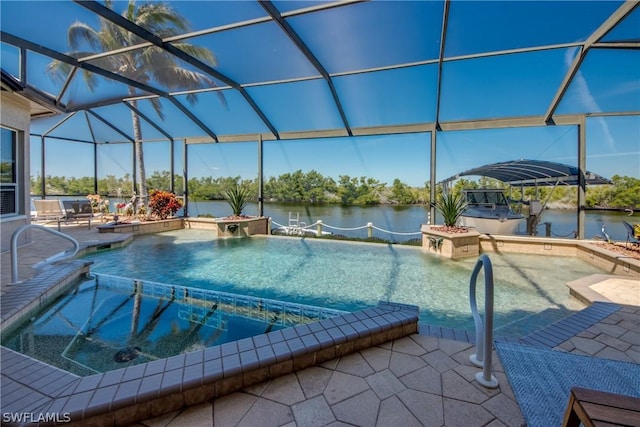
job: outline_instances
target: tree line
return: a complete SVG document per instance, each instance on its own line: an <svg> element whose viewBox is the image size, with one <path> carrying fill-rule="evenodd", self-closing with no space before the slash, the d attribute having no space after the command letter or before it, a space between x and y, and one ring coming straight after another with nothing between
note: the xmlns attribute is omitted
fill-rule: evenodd
<svg viewBox="0 0 640 427"><path fill-rule="evenodd" d="M307 172L297 171L265 179L263 183L264 201L315 204L363 205L392 204L404 205L429 203L430 183L426 181L423 187L412 187L397 178L390 184L368 177L355 177L340 175L337 180L325 176L314 170ZM611 179L614 185L587 186L586 201L588 207L613 208L640 208L640 179L632 177L615 175ZM188 190L190 201L225 200L225 191L232 185L239 184L249 189L253 199L258 200L258 179L243 179L239 177L199 177L188 179ZM505 188L511 199L537 199L561 206L576 207L576 188L572 186L550 187L525 187L522 195L520 187ZM45 180L45 191L47 195L73 195L84 196L95 193L93 177L73 177L47 176ZM98 179L98 195L114 198L130 198L133 186L132 177L128 174L121 177L111 175ZM458 179L450 190L457 194L464 189L481 188L500 188L505 186L501 181L481 176L478 180ZM148 188L162 190L171 190L171 174L167 171L156 171L145 180ZM181 197L184 192L183 177L176 174L173 178L175 193ZM31 177L32 195L40 195L41 177Z"/></svg>

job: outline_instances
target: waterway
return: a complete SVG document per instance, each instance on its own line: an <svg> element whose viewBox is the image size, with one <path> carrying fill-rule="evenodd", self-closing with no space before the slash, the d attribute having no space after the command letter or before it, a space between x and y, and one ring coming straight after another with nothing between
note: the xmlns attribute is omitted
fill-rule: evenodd
<svg viewBox="0 0 640 427"><path fill-rule="evenodd" d="M323 221L323 230L350 237L367 238L367 224L372 223L374 237L399 242L419 238L420 226L428 222L428 207L421 205L407 205L403 206L385 205L366 206L316 205L273 203L264 203L264 215L271 217L274 224L287 225L290 213L308 225ZM586 216L585 234L587 238L601 237L603 224L607 234L614 240L626 241L627 233L622 222L640 223L640 211L630 217L626 212L604 211L587 211ZM550 237L565 238L573 238L577 228L577 215L575 210L544 210L537 230L539 236L545 236L547 232L546 223L550 223ZM216 217L223 217L231 214L231 209L226 201L190 201L188 208L188 216L195 217L202 215L208 215ZM258 204L249 204L242 213L249 215L258 215ZM517 233L526 235L526 221L522 220ZM434 223L442 223L441 219L437 217ZM390 234L385 231L389 231L403 234Z"/></svg>

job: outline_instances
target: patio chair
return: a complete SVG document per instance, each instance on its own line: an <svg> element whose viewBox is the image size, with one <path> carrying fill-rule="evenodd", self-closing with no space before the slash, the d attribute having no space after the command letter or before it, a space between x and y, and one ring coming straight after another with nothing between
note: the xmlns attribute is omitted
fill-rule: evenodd
<svg viewBox="0 0 640 427"><path fill-rule="evenodd" d="M56 220L58 223L58 229L60 226L60 220L65 219L66 214L60 202L60 200L56 199L38 199L33 201L35 209L35 214L33 217L34 221L46 221Z"/></svg>
<svg viewBox="0 0 640 427"><path fill-rule="evenodd" d="M56 199L49 199L43 200L37 199L39 200L33 200L34 205L36 210L35 217L36 220L43 219L41 220L54 219L58 217L64 216L64 212L60 203L60 200Z"/></svg>
<svg viewBox="0 0 640 427"><path fill-rule="evenodd" d="M599 425L606 426L638 426L640 417L640 398L636 397L577 387L573 387L570 391L570 396L565 413L562 427L578 427L579 425L592 426Z"/></svg>
<svg viewBox="0 0 640 427"><path fill-rule="evenodd" d="M74 201L66 200L62 202L64 207L65 213L65 223L72 221L78 222L81 221L88 221L89 230L91 227L91 221L94 216L93 209L89 200L83 200L85 201L78 200Z"/></svg>
<svg viewBox="0 0 640 427"><path fill-rule="evenodd" d="M627 232L626 244L640 245L640 224L635 224L633 225L629 223L623 221L623 225L624 225Z"/></svg>

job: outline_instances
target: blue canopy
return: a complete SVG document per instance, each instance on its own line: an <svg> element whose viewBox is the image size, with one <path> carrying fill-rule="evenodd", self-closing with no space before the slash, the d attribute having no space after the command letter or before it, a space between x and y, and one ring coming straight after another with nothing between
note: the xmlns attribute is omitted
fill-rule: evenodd
<svg viewBox="0 0 640 427"><path fill-rule="evenodd" d="M547 161L521 159L520 160L501 162L482 166L462 172L443 181L445 182L452 181L463 176L484 176L496 179L514 186L518 186L573 185L578 185L579 171L577 167L569 165ZM587 171L585 174L586 184L593 185L608 184L612 184L611 181L597 174Z"/></svg>

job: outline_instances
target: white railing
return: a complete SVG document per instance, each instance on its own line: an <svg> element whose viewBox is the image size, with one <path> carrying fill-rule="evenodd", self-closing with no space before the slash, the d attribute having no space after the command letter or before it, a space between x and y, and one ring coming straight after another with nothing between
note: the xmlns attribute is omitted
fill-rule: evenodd
<svg viewBox="0 0 640 427"><path fill-rule="evenodd" d="M373 230L393 235L402 236L421 235L421 231L413 232L396 232L377 227L371 222L361 226L355 227L339 227L326 224L321 220L318 220L314 223L307 225L303 222L299 222L299 213L297 217L292 217L291 213L289 213L289 225L287 226L278 223L272 220L272 224L277 226L289 232L286 234L303 236L305 231L313 232L316 235L322 235L324 228L337 231L354 231L366 229L369 238L373 237ZM427 224L431 223L430 222L429 216L427 216Z"/></svg>
<svg viewBox="0 0 640 427"><path fill-rule="evenodd" d="M80 246L77 240L71 236L37 224L26 224L15 231L12 236L11 243L11 272L12 284L18 283L18 267L17 244L18 238L21 233L27 229L34 228L41 230L46 231L70 241L74 245L73 249L58 253L37 263L32 266L35 269L40 268L51 263L72 258L78 253Z"/></svg>
<svg viewBox="0 0 640 427"><path fill-rule="evenodd" d="M494 286L492 265L489 257L485 253L478 258L471 275L469 288L470 292L470 303L476 331L476 353L470 356L470 360L475 366L482 367L483 371L476 374L476 380L483 386L489 388L498 388L498 381L491 373L493 338L493 322ZM485 307L484 311L485 325L478 312L476 297L476 285L478 274L482 268L484 268L485 290Z"/></svg>

